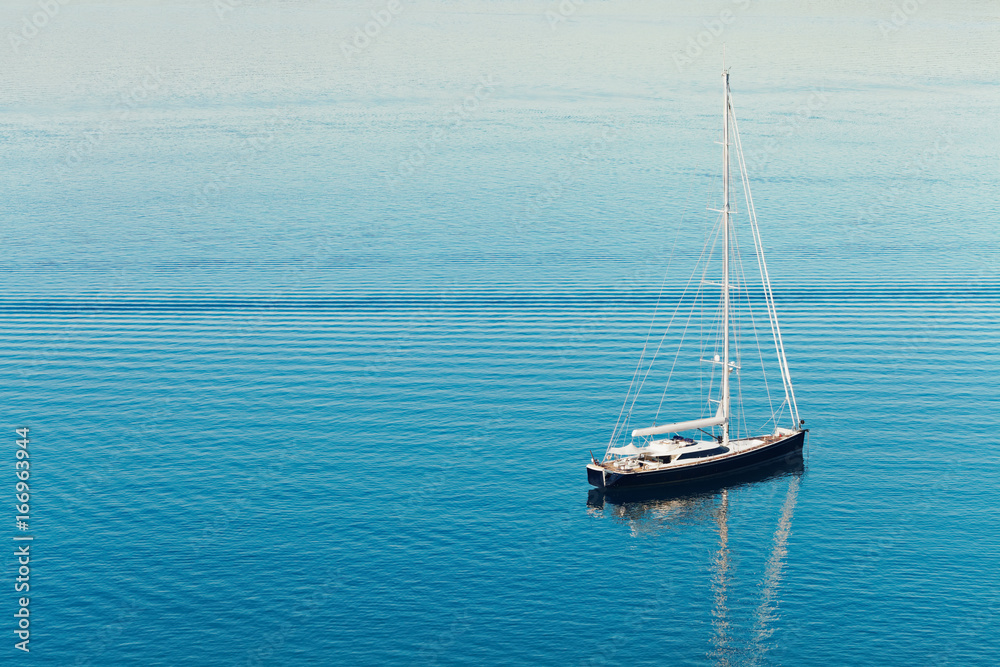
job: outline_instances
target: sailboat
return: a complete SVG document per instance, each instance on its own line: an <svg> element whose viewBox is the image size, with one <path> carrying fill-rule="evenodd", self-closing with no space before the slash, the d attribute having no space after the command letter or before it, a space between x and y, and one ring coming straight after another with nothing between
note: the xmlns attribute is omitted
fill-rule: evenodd
<svg viewBox="0 0 1000 667"><path fill-rule="evenodd" d="M715 259L714 249L721 243L720 261L721 281L707 280L706 269L693 299L685 288L674 314L686 303L705 306L708 290L720 290L712 301L718 312L706 319L715 338L713 354L697 359L712 369L701 410L709 415L678 420L629 429L633 412L656 358L647 362L648 337L603 459L599 460L591 453L591 463L587 465L589 484L605 490L649 485L700 482L740 473L784 457L801 456L807 430L798 412L750 188L730 90L728 68L722 72L724 88L722 198L715 238L712 252L703 251L702 258ZM760 375L748 374L762 381L771 415L755 432L750 429L743 405L743 383L740 376L748 359L741 342L747 329L752 330L761 357ZM731 201L731 152L735 152L746 205L745 225L753 239L760 282L752 291L740 264L735 203ZM775 406L769 391L764 360L753 314L754 303L766 309L774 345L772 362L778 367L783 387L783 399ZM676 356L664 392L664 398L677 361ZM778 423L786 417L792 423L783 426ZM683 343L691 316L680 338Z"/></svg>

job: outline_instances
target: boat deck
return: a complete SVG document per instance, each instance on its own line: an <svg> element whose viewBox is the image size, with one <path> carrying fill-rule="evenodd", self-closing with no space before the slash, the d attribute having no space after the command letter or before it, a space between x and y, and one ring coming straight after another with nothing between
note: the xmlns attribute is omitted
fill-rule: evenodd
<svg viewBox="0 0 1000 667"><path fill-rule="evenodd" d="M773 443L790 436L783 434L774 434L759 437L730 440L725 447L714 441L696 441L692 444L672 450L669 461L658 460L665 457L645 458L641 455L633 455L592 464L612 472L643 472L664 469L673 469L702 464L742 454ZM683 458L683 454L702 454L694 457Z"/></svg>

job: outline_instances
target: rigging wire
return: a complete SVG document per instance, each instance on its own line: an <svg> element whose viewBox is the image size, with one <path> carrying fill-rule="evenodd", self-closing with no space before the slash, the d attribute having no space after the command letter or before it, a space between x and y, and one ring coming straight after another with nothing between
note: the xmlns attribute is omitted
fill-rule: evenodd
<svg viewBox="0 0 1000 667"><path fill-rule="evenodd" d="M768 272L764 259L763 244L760 237L756 214L749 185L746 163L736 119L735 108L730 97L729 103L734 130L738 164L744 184L744 189L758 260L758 265L765 294L765 302L768 308L768 312L787 401L795 426L799 426L799 417L789 370L782 340Z"/></svg>
<svg viewBox="0 0 1000 667"><path fill-rule="evenodd" d="M706 241L661 337L647 362L647 355L650 351L653 331L660 308L666 283L674 259L684 219L678 224L665 275L660 287L651 323L604 457L608 458L611 448L619 437L625 435L641 391L650 375L660 351L701 268L701 284L692 297L691 311L685 321L677 351L672 362L654 417L654 425L660 413L695 312L701 305L700 328L702 339L700 347L703 355L705 348L705 289L708 267L721 231L723 215ZM770 390L745 269L742 263L737 234L731 234L731 255L734 259L737 295L746 296L748 322L757 347L771 417L764 425L772 421L776 425L787 404L797 427L798 413L778 321L770 280L764 260L763 247L749 184L746 161L731 98L727 98L733 129L733 140L759 269L765 302L786 399L775 410ZM732 330L735 365L742 369L742 338L746 324L738 307ZM737 412L736 427L749 434L742 392L742 379L738 372L736 379L736 411L730 405L730 419ZM720 333L722 314L718 311L712 331L730 337L730 331ZM714 364L709 378L708 395L712 395L715 372ZM704 372L699 370L699 385L704 393ZM693 181L684 200L689 200ZM719 340L716 336L715 352L718 353ZM730 370L724 367L721 371L724 375ZM720 300L724 302L727 295L723 294Z"/></svg>
<svg viewBox="0 0 1000 667"><path fill-rule="evenodd" d="M654 425L660 413L663 402L679 358L692 319L694 315L698 296L704 293L700 286L696 292L695 303L692 307L684 326L678 346L654 417ZM694 276L698 274L698 267L703 266L700 283L704 285L708 269L720 231L721 224L717 224L715 230L715 236L707 239L690 278L689 283L694 280ZM708 257L702 264L706 251L709 251ZM662 345L667 333L666 331L660 343ZM711 250L708 249L711 243Z"/></svg>
<svg viewBox="0 0 1000 667"><path fill-rule="evenodd" d="M606 459L610 450L618 436L619 430L626 431L631 415L631 411L642 385L641 382L635 393L632 403L626 415L625 410L630 394L640 371L655 323L656 317L662 298L663 292L676 251L678 241L685 221L683 216L677 227L667 266L654 309L653 317L638 361L609 442L604 457ZM694 187L693 179L689 184L687 192L684 198L684 206L682 210L686 210ZM679 301L665 329L669 330L680 304ZM625 418L624 425L622 421L623 414ZM686 294L687 286L684 293Z"/></svg>

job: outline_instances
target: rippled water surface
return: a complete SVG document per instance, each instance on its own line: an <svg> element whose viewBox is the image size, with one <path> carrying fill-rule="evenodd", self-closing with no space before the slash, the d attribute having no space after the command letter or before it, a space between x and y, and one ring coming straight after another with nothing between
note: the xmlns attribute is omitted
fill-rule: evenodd
<svg viewBox="0 0 1000 667"><path fill-rule="evenodd" d="M6 56L0 112L3 271L0 404L13 462L15 426L31 426L32 460L31 654L14 651L13 623L0 624L11 664L93 665L342 664L626 664L665 665L995 664L998 597L998 255L996 18L983 2L925 3L894 19L894 3L407 2L364 48L345 49L384 3L261 2L72 3ZM800 408L810 430L805 462L718 488L604 501L589 494L583 465L606 446L657 302L678 298L719 201L722 41ZM16 1L3 8L0 23L16 32L37 4ZM8 551L1 576L14 581L16 562ZM710 32L724 10L733 13L719 36Z"/></svg>

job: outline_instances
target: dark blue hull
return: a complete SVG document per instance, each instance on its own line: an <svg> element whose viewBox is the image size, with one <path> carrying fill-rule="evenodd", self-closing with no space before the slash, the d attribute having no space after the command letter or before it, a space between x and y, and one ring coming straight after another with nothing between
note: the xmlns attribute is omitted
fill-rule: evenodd
<svg viewBox="0 0 1000 667"><path fill-rule="evenodd" d="M800 457L804 443L805 431L799 431L772 443L738 454L681 467L656 470L613 472L593 466L588 466L588 483L599 488L628 488L644 486L672 484L684 484L711 480L741 473L759 466L765 465L784 458Z"/></svg>

